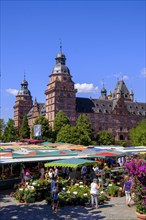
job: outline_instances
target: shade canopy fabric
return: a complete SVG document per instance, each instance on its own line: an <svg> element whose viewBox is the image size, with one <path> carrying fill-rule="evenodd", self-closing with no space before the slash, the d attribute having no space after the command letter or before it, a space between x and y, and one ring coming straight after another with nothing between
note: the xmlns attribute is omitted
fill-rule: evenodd
<svg viewBox="0 0 146 220"><path fill-rule="evenodd" d="M101 153L91 154L90 153L89 157L104 158L111 157L119 157L124 156L122 154L110 152L99 152Z"/></svg>
<svg viewBox="0 0 146 220"><path fill-rule="evenodd" d="M86 159L76 158L70 158L72 159L68 159L53 161L49 163L47 163L46 162L45 167L51 167L55 166L60 167L68 167L75 168L80 167L84 165L91 165L97 162L95 161Z"/></svg>

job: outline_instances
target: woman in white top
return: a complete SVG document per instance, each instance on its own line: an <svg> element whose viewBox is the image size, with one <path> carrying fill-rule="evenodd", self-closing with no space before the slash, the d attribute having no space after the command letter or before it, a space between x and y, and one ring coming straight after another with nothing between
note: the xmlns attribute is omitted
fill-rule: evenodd
<svg viewBox="0 0 146 220"><path fill-rule="evenodd" d="M100 184L97 183L97 179L93 179L93 182L91 184L91 188L90 192L91 198L91 202L92 208L94 205L94 201L95 203L95 207L98 208L98 189L100 188Z"/></svg>

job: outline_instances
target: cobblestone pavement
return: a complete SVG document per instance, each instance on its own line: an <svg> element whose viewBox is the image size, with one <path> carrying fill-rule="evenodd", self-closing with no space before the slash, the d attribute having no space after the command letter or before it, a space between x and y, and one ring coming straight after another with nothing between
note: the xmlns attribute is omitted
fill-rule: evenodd
<svg viewBox="0 0 146 220"><path fill-rule="evenodd" d="M67 220L96 220L100 219L107 220L136 220L135 207L127 207L125 204L125 197L116 197L110 198L110 200L102 205L100 205L98 209L89 208L81 206L67 206L59 208L57 213L53 213L48 205L45 200L41 202L37 202L32 204L27 204L19 203L13 198L9 197L10 191L8 190L4 191L0 191L0 219L3 220Z"/></svg>

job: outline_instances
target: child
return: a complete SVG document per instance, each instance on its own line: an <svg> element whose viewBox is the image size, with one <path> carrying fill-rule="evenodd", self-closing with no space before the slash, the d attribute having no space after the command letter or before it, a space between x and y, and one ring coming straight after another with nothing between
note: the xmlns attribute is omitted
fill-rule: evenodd
<svg viewBox="0 0 146 220"><path fill-rule="evenodd" d="M58 204L59 203L58 198L58 190L57 183L55 183L55 185L52 190L52 200L53 198L52 206L52 210L55 212L57 212Z"/></svg>
<svg viewBox="0 0 146 220"><path fill-rule="evenodd" d="M129 176L126 176L123 188L123 192L125 192L126 200L126 204L130 207L131 196L130 189L131 191L132 181L127 177Z"/></svg>

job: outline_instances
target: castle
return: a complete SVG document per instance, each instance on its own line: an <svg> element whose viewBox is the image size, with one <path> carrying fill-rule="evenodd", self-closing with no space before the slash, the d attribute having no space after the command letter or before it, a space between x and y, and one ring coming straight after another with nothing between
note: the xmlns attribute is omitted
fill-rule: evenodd
<svg viewBox="0 0 146 220"><path fill-rule="evenodd" d="M55 59L56 63L50 75L50 80L48 84L45 92L46 98L46 103L38 103L35 99L34 104L32 98L31 93L28 88L28 82L24 79L21 84L21 88L18 92L15 103L14 108L14 119L15 127L20 128L24 114L27 114L28 121L30 126L31 127L38 116L45 116L48 120L50 125L53 127L54 120L57 113L61 110L63 110L69 119L72 125L74 125L79 115L83 113L88 116L92 123L92 127L96 132L103 131L110 131L114 136L116 141L121 140L128 141L128 136L129 130L137 125L141 121L146 117L146 103L142 103L134 102L134 95L132 89L130 92L127 88L123 80L118 81L114 91L108 94L104 86L101 90L101 96L97 99L76 97L77 90L75 88L75 84L72 79L69 68L66 65L66 57L62 52L62 48L61 48Z"/></svg>

